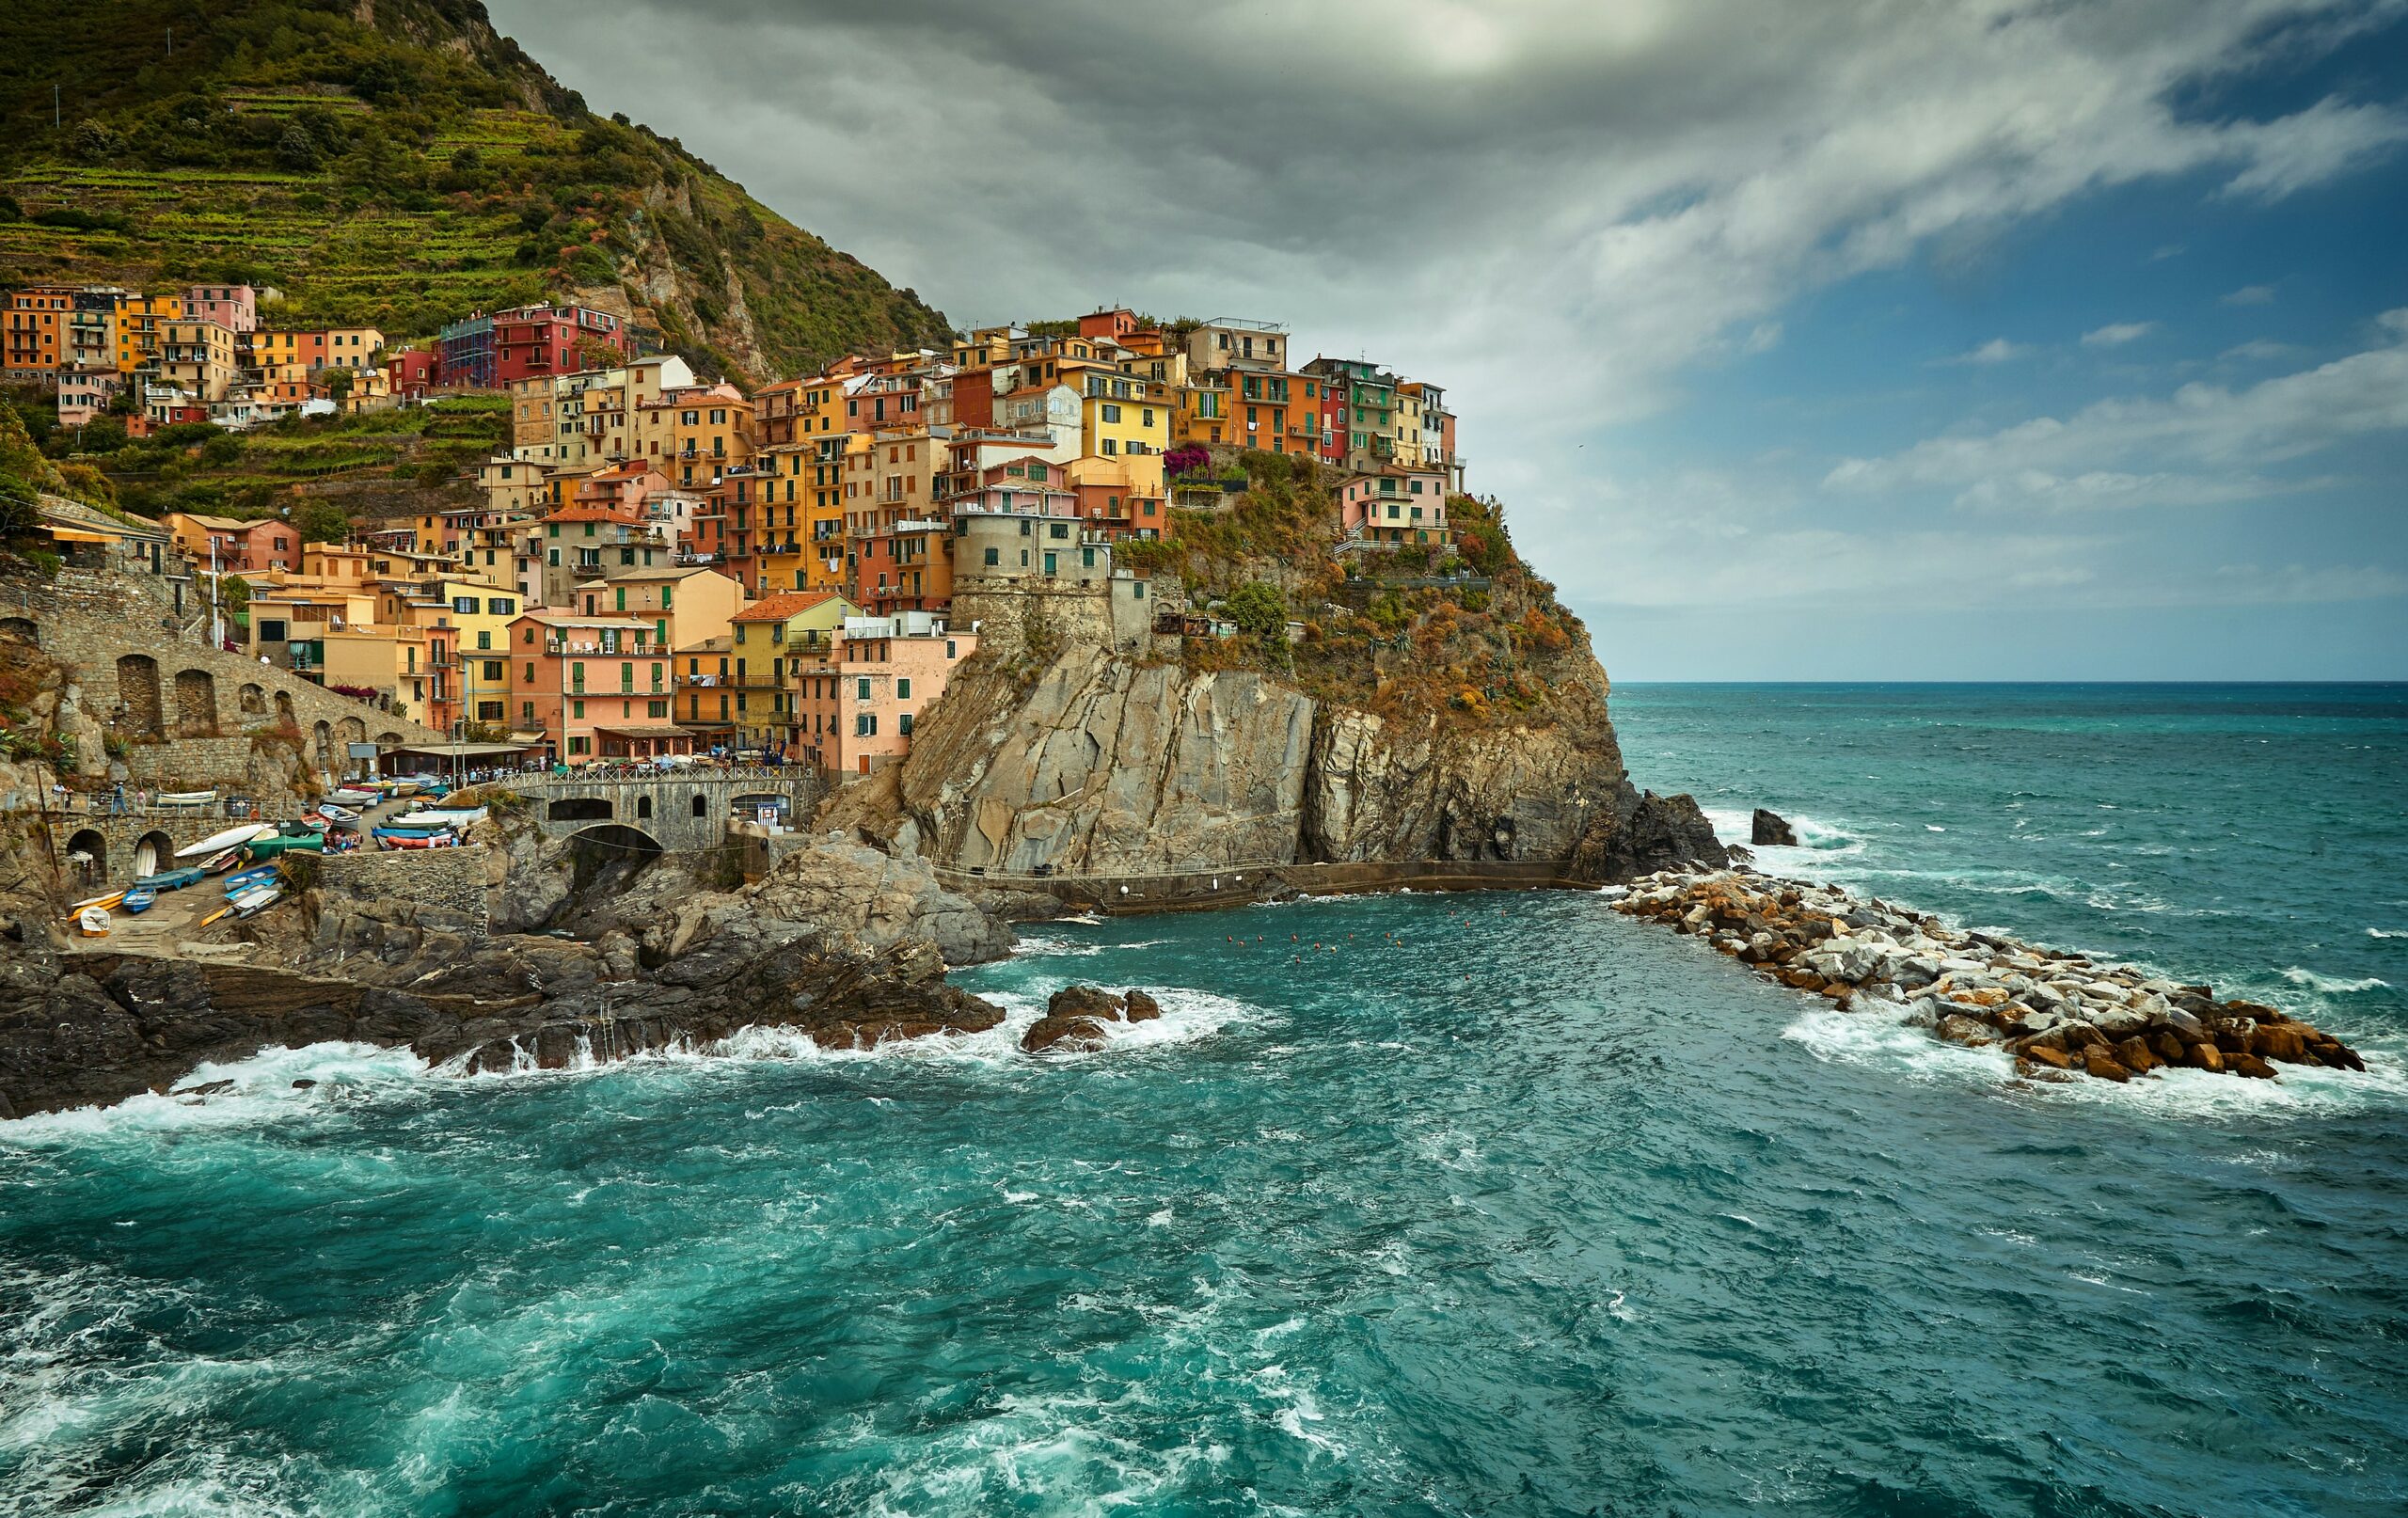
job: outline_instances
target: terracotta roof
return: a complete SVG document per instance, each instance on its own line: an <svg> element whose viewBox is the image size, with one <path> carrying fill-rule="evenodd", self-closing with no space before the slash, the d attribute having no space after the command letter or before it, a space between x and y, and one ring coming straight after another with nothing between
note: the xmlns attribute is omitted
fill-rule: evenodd
<svg viewBox="0 0 2408 1518"><path fill-rule="evenodd" d="M840 596L831 590L813 592L784 592L763 598L737 613L731 620L746 622L780 622Z"/></svg>

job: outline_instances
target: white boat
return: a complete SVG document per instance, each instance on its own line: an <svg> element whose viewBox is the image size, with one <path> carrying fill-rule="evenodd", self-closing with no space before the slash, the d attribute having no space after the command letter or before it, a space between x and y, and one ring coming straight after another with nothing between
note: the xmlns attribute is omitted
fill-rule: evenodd
<svg viewBox="0 0 2408 1518"><path fill-rule="evenodd" d="M152 805L159 807L183 807L207 805L217 800L217 791L212 790L174 793L159 793L152 798Z"/></svg>
<svg viewBox="0 0 2408 1518"><path fill-rule="evenodd" d="M360 813L329 801L320 803L317 812L335 827L354 830L357 829L360 818Z"/></svg>
<svg viewBox="0 0 2408 1518"><path fill-rule="evenodd" d="M271 905L279 898L282 893L280 884L265 882L249 889L231 898L230 904L239 917L248 917Z"/></svg>
<svg viewBox="0 0 2408 1518"><path fill-rule="evenodd" d="M88 938L106 937L110 929L111 920L108 910L98 907L86 907L77 915L78 927L83 936Z"/></svg>
<svg viewBox="0 0 2408 1518"><path fill-rule="evenodd" d="M356 787L345 786L330 792L328 799L348 807L357 807L372 804L381 799L378 792Z"/></svg>
<svg viewBox="0 0 2408 1518"><path fill-rule="evenodd" d="M174 857L178 859L194 859L206 857L243 845L262 834L276 831L272 826L255 823L246 823L205 839L176 851Z"/></svg>
<svg viewBox="0 0 2408 1518"><path fill-rule="evenodd" d="M456 829L465 829L485 819L489 814L486 808L480 807L471 809L443 810L431 809L415 811L405 815L382 822L380 826L394 828L451 827Z"/></svg>

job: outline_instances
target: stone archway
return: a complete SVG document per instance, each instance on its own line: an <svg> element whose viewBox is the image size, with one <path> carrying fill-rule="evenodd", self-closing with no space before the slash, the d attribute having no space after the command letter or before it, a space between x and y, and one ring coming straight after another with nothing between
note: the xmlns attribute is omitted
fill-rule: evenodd
<svg viewBox="0 0 2408 1518"><path fill-rule="evenodd" d="M106 836L96 829L83 829L73 833L68 840L63 862L68 873L67 886L71 891L79 892L98 885L106 879L108 873L108 847Z"/></svg>
<svg viewBox="0 0 2408 1518"><path fill-rule="evenodd" d="M277 726L298 732L297 715L291 694L287 691L279 689L274 693L273 702Z"/></svg>
<svg viewBox="0 0 2408 1518"><path fill-rule="evenodd" d="M331 726L325 721L321 719L314 722L311 729L311 751L318 768L330 773L336 769L335 755Z"/></svg>
<svg viewBox="0 0 2408 1518"><path fill-rule="evenodd" d="M25 617L0 617L0 639L6 639L40 646L39 627L33 620Z"/></svg>
<svg viewBox="0 0 2408 1518"><path fill-rule="evenodd" d="M123 725L139 737L164 737L162 696L157 661L147 655L132 654L119 656L116 662L119 699Z"/></svg>
<svg viewBox="0 0 2408 1518"><path fill-rule="evenodd" d="M609 799L597 797L566 797L551 800L547 805L547 820L554 822L578 821L607 821L613 816L613 804Z"/></svg>
<svg viewBox="0 0 2408 1518"><path fill-rule="evenodd" d="M238 693L238 709L242 716L248 717L266 716L268 708L265 692L257 683L246 682L240 686Z"/></svg>
<svg viewBox="0 0 2408 1518"><path fill-rule="evenodd" d="M366 741L366 730L364 722L356 717L345 717L338 721L334 732L338 743L345 745Z"/></svg>
<svg viewBox="0 0 2408 1518"><path fill-rule="evenodd" d="M215 737L218 733L218 713L214 676L206 671L188 669L178 672L174 679L177 735L181 737Z"/></svg>
<svg viewBox="0 0 2408 1518"><path fill-rule="evenodd" d="M145 834L135 843L131 872L137 878L156 874L170 865L174 852L174 845L166 832L155 830Z"/></svg>
<svg viewBox="0 0 2408 1518"><path fill-rule="evenodd" d="M404 740L404 735L398 732L388 730L377 733L375 739L380 745L400 745Z"/></svg>
<svg viewBox="0 0 2408 1518"><path fill-rule="evenodd" d="M641 820L651 820L653 814L652 798L647 794L640 794L637 799L636 816Z"/></svg>

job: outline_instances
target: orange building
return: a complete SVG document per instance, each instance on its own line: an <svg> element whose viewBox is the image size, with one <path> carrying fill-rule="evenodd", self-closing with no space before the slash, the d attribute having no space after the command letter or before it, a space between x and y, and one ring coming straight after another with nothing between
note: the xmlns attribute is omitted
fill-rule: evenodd
<svg viewBox="0 0 2408 1518"><path fill-rule="evenodd" d="M64 287L33 287L10 293L6 312L6 378L15 382L52 382L65 354L65 334L74 308L75 290Z"/></svg>
<svg viewBox="0 0 2408 1518"><path fill-rule="evenodd" d="M692 735L673 722L670 653L654 640L654 625L635 618L578 616L564 612L540 611L522 614L509 625L508 673L515 728L544 733L546 746L556 760L574 766L607 758L641 758L694 751Z"/></svg>

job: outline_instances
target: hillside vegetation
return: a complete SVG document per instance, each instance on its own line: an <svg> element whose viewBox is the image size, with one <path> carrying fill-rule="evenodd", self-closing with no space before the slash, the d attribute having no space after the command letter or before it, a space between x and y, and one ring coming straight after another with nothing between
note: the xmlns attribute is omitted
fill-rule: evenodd
<svg viewBox="0 0 2408 1518"><path fill-rule="evenodd" d="M1341 475L1304 456L1249 451L1234 455L1246 485L1219 511L1173 510L1170 540L1119 544L1120 562L1180 577L1193 607L1210 607L1240 629L1240 637L1214 640L1187 639L1180 657L1192 668L1245 668L1277 674L1322 701L1392 717L1436 712L1450 721L1476 725L1503 720L1539 727L1550 721L1550 687L1586 674L1591 656L1584 626L1514 551L1498 504L1465 495L1448 499L1458 546L1341 552L1332 491ZM1303 623L1303 640L1291 644L1285 630L1291 620Z"/></svg>
<svg viewBox="0 0 2408 1518"><path fill-rule="evenodd" d="M940 311L770 211L677 144L623 118L600 119L491 24L478 0L112 0L106 5L0 5L0 286L55 280L150 285L245 279L282 291L277 324L363 323L401 336L423 335L467 311L567 295L624 314L705 370L749 383L810 371L854 347L941 342L949 329Z"/></svg>

